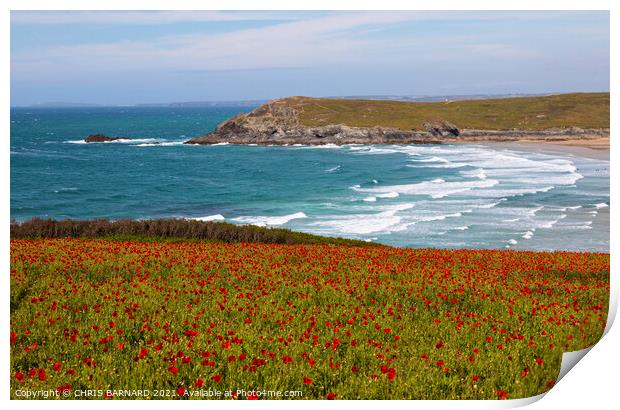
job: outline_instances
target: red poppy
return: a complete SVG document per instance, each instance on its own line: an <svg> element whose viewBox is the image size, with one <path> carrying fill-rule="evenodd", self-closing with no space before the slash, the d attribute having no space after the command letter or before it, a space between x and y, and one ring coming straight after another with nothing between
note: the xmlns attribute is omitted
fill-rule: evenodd
<svg viewBox="0 0 620 410"><path fill-rule="evenodd" d="M328 393L326 397L328 401L329 400L334 400L336 398L336 394L332 392L331 392L329 393Z"/></svg>
<svg viewBox="0 0 620 410"><path fill-rule="evenodd" d="M396 376L396 370L393 368L389 368L388 373L388 379L393 382Z"/></svg>
<svg viewBox="0 0 620 410"><path fill-rule="evenodd" d="M217 374L211 377L211 379L217 383L221 382L222 378L223 377L219 374Z"/></svg>
<svg viewBox="0 0 620 410"><path fill-rule="evenodd" d="M47 377L46 378L46 374L45 369L41 368L38 371L38 379L41 381L45 381Z"/></svg>
<svg viewBox="0 0 620 410"><path fill-rule="evenodd" d="M70 384L62 384L56 389L57 391L58 392L62 394L66 394L70 392L72 388L72 385Z"/></svg>
<svg viewBox="0 0 620 410"><path fill-rule="evenodd" d="M282 358L282 362L285 364L289 364L293 362L293 358L289 356L285 356Z"/></svg>
<svg viewBox="0 0 620 410"><path fill-rule="evenodd" d="M312 383L312 379L308 378L309 377L304 377L303 379L303 383L307 385L313 384Z"/></svg>

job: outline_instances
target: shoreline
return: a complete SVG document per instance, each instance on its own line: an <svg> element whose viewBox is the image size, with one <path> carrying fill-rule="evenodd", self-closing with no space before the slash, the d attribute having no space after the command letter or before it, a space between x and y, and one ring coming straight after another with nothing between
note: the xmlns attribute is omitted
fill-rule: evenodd
<svg viewBox="0 0 620 410"><path fill-rule="evenodd" d="M274 141L269 143L265 142L250 143L238 142L222 142L206 144L188 144L192 145L215 146L224 145L278 147L320 146L331 145L341 146L354 145L400 145L404 146L413 145L481 145L491 147L519 148L524 150L551 154L567 154L595 159L610 160L610 137L601 137L603 138L587 139L549 140L541 139L501 140L491 140L487 139L481 140L446 140L442 142L438 142L418 143L414 142L402 143L386 142L374 143L359 143L355 142L345 143L328 142L318 143L288 143Z"/></svg>
<svg viewBox="0 0 620 410"><path fill-rule="evenodd" d="M576 131L569 129L523 130L498 131L494 130L463 130L453 135L440 134L422 131L405 131L400 129L375 127L369 128L355 128L339 124L313 128L299 126L270 130L256 129L235 124L236 117L217 127L210 133L187 140L182 144L195 145L233 144L238 145L278 145L282 146L297 145L375 145L389 144L394 145L462 144L509 143L539 143L557 145L586 147L596 150L609 150L610 136L608 129L593 129Z"/></svg>
<svg viewBox="0 0 620 410"><path fill-rule="evenodd" d="M607 136L606 138L587 140L546 141L534 140L502 141L486 141L480 144L486 146L513 149L521 149L532 152L537 152L549 154L555 154L570 155L594 159L610 161L610 140ZM463 142L460 144L469 144L469 142Z"/></svg>

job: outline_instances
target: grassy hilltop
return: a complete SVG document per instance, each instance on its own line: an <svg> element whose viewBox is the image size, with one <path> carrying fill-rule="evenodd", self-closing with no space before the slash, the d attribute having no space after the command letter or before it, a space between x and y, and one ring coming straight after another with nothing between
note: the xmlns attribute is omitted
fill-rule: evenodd
<svg viewBox="0 0 620 410"><path fill-rule="evenodd" d="M513 129L532 130L541 130L551 128L573 127L599 129L610 128L610 93L574 93L539 97L527 97L435 102L428 103L374 100L359 100L294 97L283 100L298 111L301 124L310 127L332 124L343 124L354 127L372 127L377 126L398 128L402 130L424 130L423 123L434 120L442 120L452 122L462 129L507 130Z"/></svg>

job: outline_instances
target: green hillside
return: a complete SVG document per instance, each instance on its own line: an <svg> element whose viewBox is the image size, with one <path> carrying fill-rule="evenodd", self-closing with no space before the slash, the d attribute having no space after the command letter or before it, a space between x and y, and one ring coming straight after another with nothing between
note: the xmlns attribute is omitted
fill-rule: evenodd
<svg viewBox="0 0 620 410"><path fill-rule="evenodd" d="M319 99L303 97L294 97L286 100L299 111L301 123L306 126L317 126L331 124L342 124L358 127L370 127L377 126L398 128L404 130L424 130L423 124L428 121L437 120L449 121L462 129L478 129L495 130L524 129L537 130L558 127L601 128L609 128L610 118L610 93L574 93L539 97L527 97L439 102L428 103L372 100Z"/></svg>

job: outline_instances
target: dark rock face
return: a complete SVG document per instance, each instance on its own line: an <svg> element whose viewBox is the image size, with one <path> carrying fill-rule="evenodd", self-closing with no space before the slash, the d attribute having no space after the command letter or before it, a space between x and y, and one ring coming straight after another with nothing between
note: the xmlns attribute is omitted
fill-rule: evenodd
<svg viewBox="0 0 620 410"><path fill-rule="evenodd" d="M356 128L338 124L319 127L306 128L302 127L285 128L279 127L269 127L265 129L257 129L250 127L246 127L235 122L224 126L209 134L189 140L185 144L212 144L224 142L235 144L282 145L302 144L306 145L341 144L371 144L440 143L440 139L425 132L403 131L398 129L377 127L369 128Z"/></svg>
<svg viewBox="0 0 620 410"><path fill-rule="evenodd" d="M424 128L430 133L435 136L439 136L446 137L452 136L454 137L459 136L460 132L458 128L453 124L447 121L439 120L428 122L423 124Z"/></svg>
<svg viewBox="0 0 620 410"><path fill-rule="evenodd" d="M87 143L104 142L115 141L123 138L119 137L109 137L102 134L94 134L87 136L84 141Z"/></svg>

